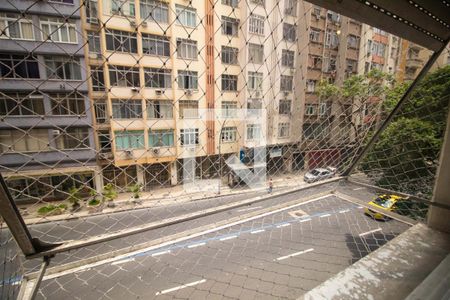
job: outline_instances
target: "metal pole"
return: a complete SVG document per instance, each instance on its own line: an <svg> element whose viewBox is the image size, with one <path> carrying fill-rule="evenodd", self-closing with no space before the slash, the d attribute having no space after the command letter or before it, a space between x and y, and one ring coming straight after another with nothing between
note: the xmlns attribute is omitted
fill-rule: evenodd
<svg viewBox="0 0 450 300"><path fill-rule="evenodd" d="M222 123L220 128L219 137L219 147L218 151L219 157L219 176L218 191L218 195L221 195L221 189L222 171L222 165L221 148L221 140L223 128L224 124L225 126L226 118Z"/></svg>
<svg viewBox="0 0 450 300"><path fill-rule="evenodd" d="M391 122L394 117L410 97L413 91L414 91L418 84L424 77L426 75L437 59L445 49L449 41L448 39L444 44L439 51L433 53L433 54L404 94L393 110L391 112L381 126L375 133L363 150L351 164L342 174L342 176L348 176L367 153L371 149L382 133Z"/></svg>
<svg viewBox="0 0 450 300"><path fill-rule="evenodd" d="M47 268L50 262L50 257L46 256L45 256L37 277L32 290L30 299L32 300L35 299L37 293L39 289L39 287L41 283Z"/></svg>

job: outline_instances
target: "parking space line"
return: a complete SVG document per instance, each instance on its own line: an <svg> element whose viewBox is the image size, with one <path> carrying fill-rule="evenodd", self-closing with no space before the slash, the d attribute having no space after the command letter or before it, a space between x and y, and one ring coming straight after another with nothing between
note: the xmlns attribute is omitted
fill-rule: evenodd
<svg viewBox="0 0 450 300"><path fill-rule="evenodd" d="M193 248L203 246L207 244L204 242L201 243L193 244L188 246L187 248Z"/></svg>
<svg viewBox="0 0 450 300"><path fill-rule="evenodd" d="M348 209L343 210L339 211L339 213L345 213L351 211Z"/></svg>
<svg viewBox="0 0 450 300"><path fill-rule="evenodd" d="M285 224L278 225L275 227L279 228L286 227L292 225L289 223L283 223Z"/></svg>
<svg viewBox="0 0 450 300"><path fill-rule="evenodd" d="M263 229L258 230L252 231L249 233L254 234L260 233L266 231Z"/></svg>
<svg viewBox="0 0 450 300"><path fill-rule="evenodd" d="M355 191L365 189L365 187L361 187L357 188L352 189Z"/></svg>
<svg viewBox="0 0 450 300"><path fill-rule="evenodd" d="M376 229L369 231L359 234L359 238L360 237L373 233L383 230L381 228L377 228L379 229Z"/></svg>
<svg viewBox="0 0 450 300"><path fill-rule="evenodd" d="M160 291L155 294L156 296L168 293L179 290L184 288L193 286L206 282L206 279L202 279L202 280L197 281L182 285L172 288L161 291Z"/></svg>
<svg viewBox="0 0 450 300"><path fill-rule="evenodd" d="M311 218L307 218L309 219L305 219L298 221L301 222L306 222L311 221Z"/></svg>
<svg viewBox="0 0 450 300"><path fill-rule="evenodd" d="M232 239L237 238L237 235L235 235L226 237L220 239L220 241L224 241Z"/></svg>
<svg viewBox="0 0 450 300"><path fill-rule="evenodd" d="M133 258L127 258L129 259L125 259L117 261L111 263L111 265L116 265L132 261L136 260Z"/></svg>
<svg viewBox="0 0 450 300"><path fill-rule="evenodd" d="M290 254L285 256L279 257L274 260L279 261L296 256L310 252L314 250L315 249L312 248L302 251Z"/></svg>
<svg viewBox="0 0 450 300"><path fill-rule="evenodd" d="M328 217L332 215L330 214L323 214L325 215L321 215L320 218Z"/></svg>
<svg viewBox="0 0 450 300"><path fill-rule="evenodd" d="M153 257L158 256L172 252L169 250L165 250L167 251L156 252L158 253L153 253L151 256Z"/></svg>

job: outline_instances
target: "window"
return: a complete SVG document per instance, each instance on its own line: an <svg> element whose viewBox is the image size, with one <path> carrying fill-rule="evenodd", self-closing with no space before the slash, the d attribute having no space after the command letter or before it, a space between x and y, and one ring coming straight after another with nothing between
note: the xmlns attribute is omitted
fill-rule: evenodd
<svg viewBox="0 0 450 300"><path fill-rule="evenodd" d="M334 12L330 11L328 11L327 14L327 19L332 22L336 24L340 23L340 15Z"/></svg>
<svg viewBox="0 0 450 300"><path fill-rule="evenodd" d="M170 55L170 46L169 37L142 33L142 41L143 53L149 55L162 56L169 57Z"/></svg>
<svg viewBox="0 0 450 300"><path fill-rule="evenodd" d="M16 93L8 94L0 93L0 116L9 116L32 115L45 115L43 100L43 96L39 94L22 94Z"/></svg>
<svg viewBox="0 0 450 300"><path fill-rule="evenodd" d="M259 15L253 14L251 14L249 20L249 32L252 33L262 35L264 35L264 31L265 17Z"/></svg>
<svg viewBox="0 0 450 300"><path fill-rule="evenodd" d="M318 29L312 28L311 29L309 37L310 41L316 42L320 42L320 32L322 32Z"/></svg>
<svg viewBox="0 0 450 300"><path fill-rule="evenodd" d="M96 100L94 104L95 114L95 116L97 123L104 124L108 123L109 121L109 119L107 109L107 105L104 101L100 100Z"/></svg>
<svg viewBox="0 0 450 300"><path fill-rule="evenodd" d="M294 42L296 41L296 30L295 25L290 24L286 23L283 23L283 39L287 41Z"/></svg>
<svg viewBox="0 0 450 300"><path fill-rule="evenodd" d="M169 69L148 68L144 68L145 82L145 86L151 88L171 88L172 86L171 75L171 70Z"/></svg>
<svg viewBox="0 0 450 300"><path fill-rule="evenodd" d="M323 71L326 72L334 72L336 69L336 57L334 56L330 56L332 57L324 57Z"/></svg>
<svg viewBox="0 0 450 300"><path fill-rule="evenodd" d="M165 130L149 130L148 136L149 138L149 147L170 147L174 146L174 130L172 129L167 129Z"/></svg>
<svg viewBox="0 0 450 300"><path fill-rule="evenodd" d="M110 134L108 130L102 130L97 132L98 139L99 143L100 152L105 153L111 152L111 138Z"/></svg>
<svg viewBox="0 0 450 300"><path fill-rule="evenodd" d="M238 64L238 48L229 47L225 46L222 46L221 57L222 63L227 64Z"/></svg>
<svg viewBox="0 0 450 300"><path fill-rule="evenodd" d="M1 54L0 52L0 74L2 78L40 78L38 62L37 58L31 55L21 55Z"/></svg>
<svg viewBox="0 0 450 300"><path fill-rule="evenodd" d="M176 21L177 19L177 24L190 27L195 27L197 26L196 13L196 9L188 7L177 5L176 6L176 12L177 16Z"/></svg>
<svg viewBox="0 0 450 300"><path fill-rule="evenodd" d="M285 0L285 13L286 15L295 16L297 15L297 0Z"/></svg>
<svg viewBox="0 0 450 300"><path fill-rule="evenodd" d="M140 14L142 19L149 20L158 23L162 23L167 24L168 22L168 16L169 12L168 3L162 2L163 1L147 0L140 0Z"/></svg>
<svg viewBox="0 0 450 300"><path fill-rule="evenodd" d="M227 5L235 8L238 7L239 0L221 0L221 2L223 5Z"/></svg>
<svg viewBox="0 0 450 300"><path fill-rule="evenodd" d="M314 139L321 138L326 134L327 126L326 124L320 125L322 124L304 124L303 127L303 134L306 139Z"/></svg>
<svg viewBox="0 0 450 300"><path fill-rule="evenodd" d="M292 91L293 89L293 76L291 76L281 75L280 80L280 90L283 91Z"/></svg>
<svg viewBox="0 0 450 300"><path fill-rule="evenodd" d="M118 150L141 149L145 148L144 139L144 131L135 130L132 130L128 131L115 131L115 145L117 149Z"/></svg>
<svg viewBox="0 0 450 300"><path fill-rule="evenodd" d="M27 16L19 16L18 14L6 13L0 13L0 38L20 39L29 40L35 40L34 35L32 22L31 17Z"/></svg>
<svg viewBox="0 0 450 300"><path fill-rule="evenodd" d="M198 52L197 47L197 41L187 39L183 39L177 38L177 56L178 58L191 59L193 60L197 59Z"/></svg>
<svg viewBox="0 0 450 300"><path fill-rule="evenodd" d="M385 51L386 45L382 43L374 41L373 41L371 45L371 54L373 54L379 56L384 57L385 53Z"/></svg>
<svg viewBox="0 0 450 300"><path fill-rule="evenodd" d="M248 80L247 84L248 86L248 90L262 91L262 85L263 77L263 73L257 72L248 72Z"/></svg>
<svg viewBox="0 0 450 300"><path fill-rule="evenodd" d="M316 105L312 104L306 104L305 107L305 115L310 116L315 115L316 113Z"/></svg>
<svg viewBox="0 0 450 300"><path fill-rule="evenodd" d="M349 35L347 41L347 45L349 48L358 49L359 47L360 38L356 36L352 35Z"/></svg>
<svg viewBox="0 0 450 300"><path fill-rule="evenodd" d="M289 137L290 132L290 128L289 123L279 123L278 130L278 137L280 138L284 138Z"/></svg>
<svg viewBox="0 0 450 300"><path fill-rule="evenodd" d="M357 71L357 62L356 60L348 59L346 61L347 66L346 64L346 71L350 73L356 73Z"/></svg>
<svg viewBox="0 0 450 300"><path fill-rule="evenodd" d="M320 16L321 14L321 8L316 6L314 6L312 14L316 16Z"/></svg>
<svg viewBox="0 0 450 300"><path fill-rule="evenodd" d="M234 142L236 141L237 133L237 128L235 127L223 127L221 131L221 142Z"/></svg>
<svg viewBox="0 0 450 300"><path fill-rule="evenodd" d="M251 115L256 116L261 115L262 111L262 99L256 98L249 98L251 99L247 99L247 109L246 111L247 115Z"/></svg>
<svg viewBox="0 0 450 300"><path fill-rule="evenodd" d="M135 5L134 0L109 0L107 4L108 6L109 4L111 14L115 15L128 16L135 16Z"/></svg>
<svg viewBox="0 0 450 300"><path fill-rule="evenodd" d="M315 92L316 80L307 80L307 92L312 93L314 93Z"/></svg>
<svg viewBox="0 0 450 300"><path fill-rule="evenodd" d="M180 144L183 145L198 145L199 143L199 129L197 128L189 128L187 129L181 129L180 132Z"/></svg>
<svg viewBox="0 0 450 300"><path fill-rule="evenodd" d="M198 88L198 72L191 71L179 70L178 73L178 80L177 78L178 83L178 87L181 89L192 89L197 90Z"/></svg>
<svg viewBox="0 0 450 300"><path fill-rule="evenodd" d="M339 43L339 38L336 31L328 29L327 28L325 42L326 47L330 48L334 48L338 47Z"/></svg>
<svg viewBox="0 0 450 300"><path fill-rule="evenodd" d="M100 67L91 66L91 75L92 87L93 91L104 91L105 89L104 78L103 67L100 66Z"/></svg>
<svg viewBox="0 0 450 300"><path fill-rule="evenodd" d="M147 100L147 118L150 119L172 119L173 117L173 106L171 101L148 100Z"/></svg>
<svg viewBox="0 0 450 300"><path fill-rule="evenodd" d="M373 30L374 33L377 34L384 35L386 36L387 34L388 33L380 29L374 27Z"/></svg>
<svg viewBox="0 0 450 300"><path fill-rule="evenodd" d="M136 33L129 32L125 31L115 30L106 29L106 49L110 51L116 51L130 53L137 53L137 40Z"/></svg>
<svg viewBox="0 0 450 300"><path fill-rule="evenodd" d="M64 56L45 56L44 59L46 68L47 78L49 79L82 80L81 74L81 70L79 60L78 58L72 58Z"/></svg>
<svg viewBox="0 0 450 300"><path fill-rule="evenodd" d="M294 59L295 53L296 52L284 49L282 51L282 66L284 66L292 68L294 67Z"/></svg>
<svg viewBox="0 0 450 300"><path fill-rule="evenodd" d="M237 37L238 35L239 20L237 19L232 18L224 16L222 16L222 34L226 35L235 36Z"/></svg>
<svg viewBox="0 0 450 300"><path fill-rule="evenodd" d="M86 8L86 19L87 23L94 24L98 24L98 14L97 12L98 8L98 4L97 0L87 0L86 2L85 0Z"/></svg>
<svg viewBox="0 0 450 300"><path fill-rule="evenodd" d="M252 63L258 64L262 64L264 59L264 45L252 44L251 42L248 46L248 48L249 62Z"/></svg>
<svg viewBox="0 0 450 300"><path fill-rule="evenodd" d="M87 31L88 42L89 52L92 53L101 53L100 38L99 33L94 31Z"/></svg>
<svg viewBox="0 0 450 300"><path fill-rule="evenodd" d="M89 135L88 128L68 128L64 130L59 130L53 131L53 137L55 140L56 148L60 150L71 149L82 149L89 148L90 144L89 143Z"/></svg>
<svg viewBox="0 0 450 300"><path fill-rule="evenodd" d="M259 124L247 124L246 130L247 132L247 140L256 140L261 138L261 125Z"/></svg>
<svg viewBox="0 0 450 300"><path fill-rule="evenodd" d="M49 141L48 129L29 129L25 131L17 130L0 130L0 148L1 152L31 152L46 151L50 150L49 145L48 147Z"/></svg>
<svg viewBox="0 0 450 300"><path fill-rule="evenodd" d="M265 6L265 0L250 0L251 3L253 3L257 5Z"/></svg>
<svg viewBox="0 0 450 300"><path fill-rule="evenodd" d="M221 77L221 87L222 91L237 91L237 86L238 76L236 75L232 75L222 74Z"/></svg>
<svg viewBox="0 0 450 300"><path fill-rule="evenodd" d="M131 119L142 118L142 104L141 100L118 100L114 99L113 101L112 99L112 110L113 118L120 119Z"/></svg>
<svg viewBox="0 0 450 300"><path fill-rule="evenodd" d="M221 106L221 114L223 118L233 118L237 117L237 104L236 102L228 101L222 101Z"/></svg>
<svg viewBox="0 0 450 300"><path fill-rule="evenodd" d="M51 102L51 111L53 115L86 115L85 98L82 94L75 92L68 94L58 93L49 95Z"/></svg>
<svg viewBox="0 0 450 300"><path fill-rule="evenodd" d="M179 115L180 119L191 118L198 118L198 101L190 100L179 100Z"/></svg>
<svg viewBox="0 0 450 300"><path fill-rule="evenodd" d="M318 56L310 55L309 58L309 67L313 69L321 69L322 67L322 57Z"/></svg>
<svg viewBox="0 0 450 300"><path fill-rule="evenodd" d="M291 100L280 100L279 105L279 114L281 115L285 115L290 114L291 110Z"/></svg>
<svg viewBox="0 0 450 300"><path fill-rule="evenodd" d="M323 116L326 115L327 115L328 111L328 107L326 103L321 103L319 106L319 115Z"/></svg>
<svg viewBox="0 0 450 300"><path fill-rule="evenodd" d="M140 87L139 73L139 69L134 67L116 66L110 64L109 69L110 85L114 87L114 86L119 87Z"/></svg>
<svg viewBox="0 0 450 300"><path fill-rule="evenodd" d="M50 18L40 17L40 24L42 35L42 41L50 40L54 42L58 42L77 43L77 35L75 22L71 20L67 20L60 18Z"/></svg>

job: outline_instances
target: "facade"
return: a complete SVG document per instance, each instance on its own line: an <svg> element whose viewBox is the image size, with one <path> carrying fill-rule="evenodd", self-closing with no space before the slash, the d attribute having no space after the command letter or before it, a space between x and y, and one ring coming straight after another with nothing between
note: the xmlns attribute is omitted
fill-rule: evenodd
<svg viewBox="0 0 450 300"><path fill-rule="evenodd" d="M0 28L2 32L0 39L0 67L1 71L0 90L0 144L1 148L0 163L2 174L5 178L15 199L20 200L30 199L41 200L66 199L68 190L73 186L96 187L96 168L91 112L86 77L80 15L72 9L80 5L78 0L51 3L30 1L9 2L4 0L0 4ZM59 11L56 15L54 7Z"/></svg>

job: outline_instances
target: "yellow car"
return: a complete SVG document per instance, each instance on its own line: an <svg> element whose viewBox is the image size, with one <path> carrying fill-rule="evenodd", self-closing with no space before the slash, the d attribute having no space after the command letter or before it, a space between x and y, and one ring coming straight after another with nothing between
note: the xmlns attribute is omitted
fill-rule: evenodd
<svg viewBox="0 0 450 300"><path fill-rule="evenodd" d="M372 201L368 203L370 207L371 206L378 209L378 210L391 211L395 211L397 202L404 200L406 200L406 198L395 195L380 195L380 196L376 198ZM377 220L389 220L390 218L384 215L369 208L365 208L364 213Z"/></svg>

